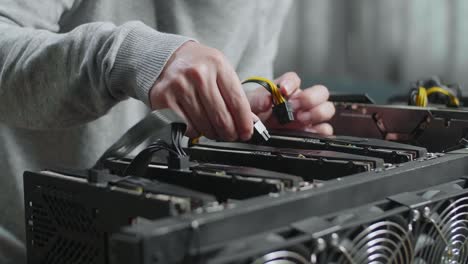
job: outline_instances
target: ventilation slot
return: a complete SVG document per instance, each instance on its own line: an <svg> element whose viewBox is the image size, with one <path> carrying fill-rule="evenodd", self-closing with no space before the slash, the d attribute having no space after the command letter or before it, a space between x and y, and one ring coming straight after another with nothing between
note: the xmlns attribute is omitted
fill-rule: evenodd
<svg viewBox="0 0 468 264"><path fill-rule="evenodd" d="M28 226L33 238L31 242L34 253L30 253L37 257L34 263L43 264L94 264L102 263L104 253L101 248L103 245L103 233L97 231L95 223L96 215L92 208L88 208L77 200L78 195L76 194L60 191L53 187L45 186L37 186L36 190L38 198L29 203L30 207L30 215L28 219Z"/></svg>
<svg viewBox="0 0 468 264"><path fill-rule="evenodd" d="M49 242L55 235L57 230L54 227L52 223L52 219L43 205L38 203L31 203L31 215L28 224L32 231L33 237L32 244L37 247L42 247L46 246Z"/></svg>
<svg viewBox="0 0 468 264"><path fill-rule="evenodd" d="M86 243L77 241L70 240L59 236L53 245L51 249L41 263L44 264L62 264L66 263L81 264L92 264L96 263L96 260L99 255L99 250L95 247Z"/></svg>
<svg viewBox="0 0 468 264"><path fill-rule="evenodd" d="M54 219L59 227L67 231L75 232L83 234L91 235L96 237L100 236L94 224L94 217L93 212L77 202L74 201L73 196L67 193L55 190L51 190L44 193L43 198L47 205Z"/></svg>

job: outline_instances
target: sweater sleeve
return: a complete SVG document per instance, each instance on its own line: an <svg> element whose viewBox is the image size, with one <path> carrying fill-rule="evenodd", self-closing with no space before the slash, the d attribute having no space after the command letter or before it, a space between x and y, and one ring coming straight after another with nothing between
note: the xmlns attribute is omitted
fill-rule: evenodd
<svg viewBox="0 0 468 264"><path fill-rule="evenodd" d="M175 50L190 39L183 36L161 33L139 22L129 22L119 26L108 23L91 23L82 25L67 33L58 33L61 16L68 12L72 12L77 3L72 0L0 0L0 121L12 126L35 129L63 128L81 124L95 119L103 115L118 102L130 96L139 99L148 105L148 93L167 61Z"/></svg>

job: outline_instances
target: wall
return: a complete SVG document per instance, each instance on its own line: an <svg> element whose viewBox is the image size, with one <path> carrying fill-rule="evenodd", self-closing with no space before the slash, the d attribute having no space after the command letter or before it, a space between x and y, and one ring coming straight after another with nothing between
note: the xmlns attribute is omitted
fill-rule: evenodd
<svg viewBox="0 0 468 264"><path fill-rule="evenodd" d="M332 90L347 91L366 91L380 98L386 97L394 93L406 91L409 81L437 75L449 82L457 82L468 85L468 15L468 1L464 0L296 0L287 20L281 36L279 53L276 62L276 73L280 73L289 70L298 71L306 85L318 82L326 83ZM463 89L468 96L468 88Z"/></svg>

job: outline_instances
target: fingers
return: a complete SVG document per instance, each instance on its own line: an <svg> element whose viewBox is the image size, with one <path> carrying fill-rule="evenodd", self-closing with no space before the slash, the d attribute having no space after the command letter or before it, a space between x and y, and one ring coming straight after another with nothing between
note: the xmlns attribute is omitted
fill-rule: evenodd
<svg viewBox="0 0 468 264"><path fill-rule="evenodd" d="M272 108L271 94L262 87L259 87L252 92L247 95L249 103L251 107L251 111L257 114L260 114L268 111ZM280 90L284 96L289 97L300 91L301 80L295 72L289 72L284 74L280 77L275 80L275 83L279 84Z"/></svg>
<svg viewBox="0 0 468 264"><path fill-rule="evenodd" d="M247 95L248 100L251 108L251 111L256 114L264 113L272 108L271 94L265 89L262 87L258 87L258 88L248 94Z"/></svg>
<svg viewBox="0 0 468 264"><path fill-rule="evenodd" d="M209 120L216 133L219 137L221 139L229 141L237 140L237 135L235 125L230 113L227 107L221 94L217 88L218 86L214 79L210 84L211 87L216 87L216 89L202 88L199 90L201 91L200 100L206 109L207 113L205 119Z"/></svg>
<svg viewBox="0 0 468 264"><path fill-rule="evenodd" d="M314 124L321 123L328 120L332 118L335 112L335 108L332 102L326 102L307 110L298 112L296 116L298 121L304 124Z"/></svg>
<svg viewBox="0 0 468 264"><path fill-rule="evenodd" d="M301 84L301 80L298 75L294 72L287 72L275 80L276 83L279 84L281 93L285 96L289 97L293 94L298 90L299 90Z"/></svg>
<svg viewBox="0 0 468 264"><path fill-rule="evenodd" d="M314 107L322 103L327 101L329 97L329 93L328 89L324 86L320 85L315 85L299 93L295 93L292 97L291 95L289 102L294 106L298 106L302 109L309 109Z"/></svg>
<svg viewBox="0 0 468 264"><path fill-rule="evenodd" d="M156 109L170 107L183 116L189 125L188 136L197 136L202 134L210 138L217 138L230 141L239 139L248 140L253 134L252 112L265 121L271 120L271 95L263 89L258 89L247 98L235 71L221 52L195 42L187 42L177 49L166 64L150 92L150 102L152 107ZM321 123L331 118L334 112L333 104L325 103L329 96L327 88L320 86L315 86L305 91L300 91L301 80L295 73L290 72L283 75L275 81L280 85L281 92L289 99L299 121L291 123L299 127L307 127L311 124ZM326 127L319 129L329 132Z"/></svg>
<svg viewBox="0 0 468 264"><path fill-rule="evenodd" d="M251 119L253 122L254 123L260 120L261 120L256 114L252 113L251 114Z"/></svg>
<svg viewBox="0 0 468 264"><path fill-rule="evenodd" d="M303 124L316 124L324 122L332 118L335 112L335 108L333 103L327 101L329 96L329 93L327 88L321 85L317 85L302 91L298 91L294 93L291 97L289 101L293 108L296 113L296 119Z"/></svg>
<svg viewBox="0 0 468 264"><path fill-rule="evenodd" d="M219 90L230 113L235 125L235 129L241 140L248 140L252 136L253 130L253 124L251 115L252 113L249 102L242 88L241 83L237 76L237 75L230 65L225 65L224 70L220 70L218 74L217 85L218 83Z"/></svg>
<svg viewBox="0 0 468 264"><path fill-rule="evenodd" d="M175 112L182 118L184 119L187 125L187 131L186 129L185 135L190 138L195 138L201 135L199 131L195 129L189 117L186 113L186 112L180 104L175 100L170 100L168 104L168 105L165 106L171 109Z"/></svg>
<svg viewBox="0 0 468 264"><path fill-rule="evenodd" d="M329 96L329 93L327 88L321 85L317 85L305 90L296 89L290 96L288 101L292 106L293 110L295 113L295 121L285 125L283 124L279 124L275 118L268 118L266 122L267 125L272 128L278 128L307 131L326 135L330 135L333 133L333 129L329 124L325 123L332 118L335 113L335 108L333 103L327 101Z"/></svg>
<svg viewBox="0 0 468 264"><path fill-rule="evenodd" d="M189 97L183 97L180 100L183 102L179 105L182 110L187 118L189 119L190 127L196 135L193 137L197 137L202 134L206 137L212 139L217 138L217 134L209 121L207 117L208 117L207 113L205 110L203 105L198 102L200 102L199 98Z"/></svg>
<svg viewBox="0 0 468 264"><path fill-rule="evenodd" d="M176 95L176 99L184 110L186 116L190 119L192 126L198 133L198 135L202 134L206 137L212 139L218 138L220 130L214 126L214 121L218 115L222 115L227 113L226 108L222 101L217 101L216 104L209 103L213 100L220 100L220 95L216 93L217 88L214 82L206 81L209 74L207 67L200 67L187 70L185 78L179 76L181 86L185 87L186 92Z"/></svg>
<svg viewBox="0 0 468 264"><path fill-rule="evenodd" d="M191 117L186 113L189 112L185 109L184 109L183 105L178 105L178 107L174 108L173 109L173 110L186 120L187 125L187 129L185 133L186 136L190 138L196 138L200 136L201 134L197 128L195 128L194 124Z"/></svg>
<svg viewBox="0 0 468 264"><path fill-rule="evenodd" d="M187 42L176 50L167 63L150 91L150 104L153 109L171 108L184 118L189 124L188 136L196 136L202 134L210 138L217 138L230 141L240 139L249 140L253 132L253 125L249 103L235 71L221 52L195 42Z"/></svg>
<svg viewBox="0 0 468 264"><path fill-rule="evenodd" d="M305 131L319 134L326 135L333 135L333 128L330 124L326 123L322 123L309 127L305 128Z"/></svg>
<svg viewBox="0 0 468 264"><path fill-rule="evenodd" d="M193 101L199 108L203 108L203 116L199 116L193 118L198 126L202 126L207 130L201 130L200 132L207 136L212 136L217 135L220 139L231 141L236 139L237 135L232 117L219 90L216 78L216 65L196 65L196 66L186 70L185 75L187 78L189 83L194 86L188 89L191 95L185 96L181 93L177 100ZM187 113L187 115L196 116L196 108L195 106L188 110L194 110Z"/></svg>

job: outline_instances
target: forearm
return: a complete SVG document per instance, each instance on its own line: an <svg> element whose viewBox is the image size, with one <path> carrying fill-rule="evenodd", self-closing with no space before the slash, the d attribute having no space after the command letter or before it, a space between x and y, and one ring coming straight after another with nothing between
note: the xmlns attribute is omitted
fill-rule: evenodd
<svg viewBox="0 0 468 264"><path fill-rule="evenodd" d="M174 50L187 40L186 38L160 33L140 23L131 22L118 27L108 23L97 23L85 24L66 34L58 34L48 31L21 27L6 23L0 24L0 117L0 121L15 126L37 129L68 127L95 119L106 113L113 105L129 96L134 97L146 102L149 90L158 76L166 61Z"/></svg>

